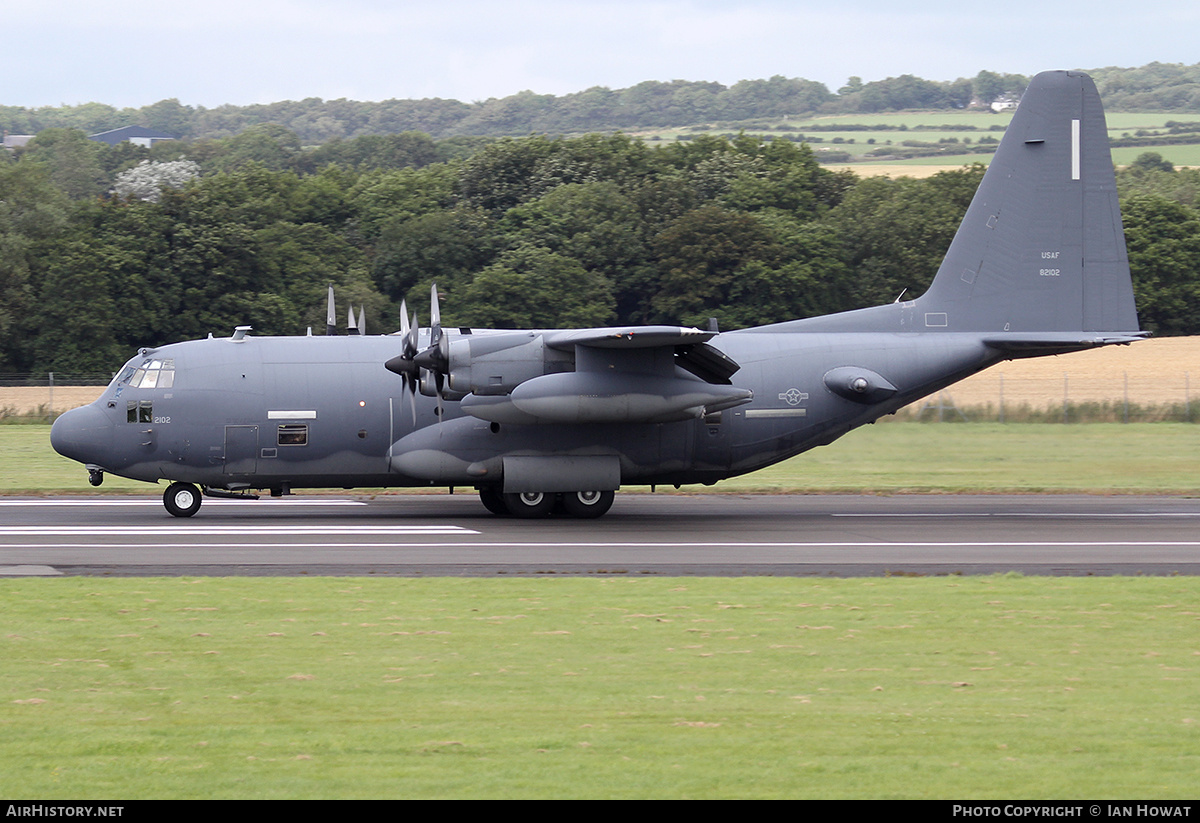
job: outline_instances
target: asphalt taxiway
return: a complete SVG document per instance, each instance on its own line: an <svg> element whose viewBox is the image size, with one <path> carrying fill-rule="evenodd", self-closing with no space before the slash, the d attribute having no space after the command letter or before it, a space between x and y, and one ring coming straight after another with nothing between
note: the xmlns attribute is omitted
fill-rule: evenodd
<svg viewBox="0 0 1200 823"><path fill-rule="evenodd" d="M209 499L193 519L169 517L157 498L0 498L0 575L230 575L363 574L483 576L509 574L611 574L845 576L1017 572L1066 575L1200 574L1200 499L1121 496L864 496L620 494L611 512L600 520L498 518L487 513L473 493L358 496L297 496L248 502Z"/></svg>

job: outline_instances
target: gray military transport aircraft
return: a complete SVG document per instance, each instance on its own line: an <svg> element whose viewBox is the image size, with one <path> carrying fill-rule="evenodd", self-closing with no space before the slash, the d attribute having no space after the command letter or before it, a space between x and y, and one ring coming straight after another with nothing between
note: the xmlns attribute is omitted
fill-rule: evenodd
<svg viewBox="0 0 1200 823"><path fill-rule="evenodd" d="M64 413L52 427L51 443L59 453L85 464L94 486L108 473L149 482L168 481L163 503L175 517L195 515L204 496L253 498L252 489L279 495L314 487L473 486L491 512L532 518L557 510L581 518L605 514L621 484L707 484L757 470L822 444L1001 361L1133 342L1147 335L1139 331L1103 111L1094 82L1081 72L1039 73L1030 84L928 292L916 300L730 332L663 326L521 331L442 328L435 286L429 329L404 316L401 331L391 335L254 337L242 326L229 338L184 342L139 350L94 404Z"/></svg>

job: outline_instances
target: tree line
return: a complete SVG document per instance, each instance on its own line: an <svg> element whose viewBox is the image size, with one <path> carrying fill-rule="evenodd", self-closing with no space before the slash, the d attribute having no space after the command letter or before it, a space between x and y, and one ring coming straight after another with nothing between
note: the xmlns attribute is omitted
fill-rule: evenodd
<svg viewBox="0 0 1200 823"><path fill-rule="evenodd" d="M758 118L780 118L812 113L869 112L914 108L932 109L963 108L976 98L989 102L1002 93L1020 94L1028 83L1027 77L982 71L974 78L940 83L909 75L864 83L854 76L835 95L821 82L780 76L739 81L731 86L705 81L645 81L624 89L596 87L560 96L529 91L473 103L447 99L394 99L377 102L314 98L244 106L192 107L170 98L141 108L118 108L95 102L80 105L32 108L0 105L0 131L33 134L47 128L77 128L93 134L133 123L193 140L233 136L252 126L273 123L287 128L308 145L368 135L420 131L439 139L459 135L519 136L534 133L574 133L743 121Z"/></svg>
<svg viewBox="0 0 1200 823"><path fill-rule="evenodd" d="M987 104L1004 94L1021 95L1029 80L1024 75L981 71L971 78L935 82L907 74L868 82L853 76L834 93L822 83L801 78L774 77L739 81L731 86L705 81L646 81L624 89L596 87L560 96L524 91L509 96L470 103L449 99L396 99L374 102L312 98L253 105L191 106L172 98L137 108L120 108L97 102L69 106L25 107L0 105L0 131L12 134L34 134L50 128L77 128L90 134L135 124L194 140L232 137L254 126L273 124L286 128L307 146L364 136L419 131L438 139L456 136L521 136L533 133L574 133L686 126L705 124L723 127L755 119L914 109L961 109L976 101ZM1109 67L1089 70L1111 111L1200 111L1200 65L1152 63L1138 68Z"/></svg>
<svg viewBox="0 0 1200 823"><path fill-rule="evenodd" d="M265 128L202 144L184 164L126 144L108 148L73 130L50 130L15 157L0 156L0 372L108 371L139 347L230 332L235 325L250 324L258 334L303 334L306 327L323 328L326 286L333 283L342 305L365 306L371 334L397 329L401 299L428 321L428 286L438 283L445 323L486 327L548 327L643 323L702 324L714 316L724 330L873 305L921 293L931 279L984 172L979 164L918 179L860 178L820 166L808 147L781 139L703 136L657 148L624 135L508 138L473 144L414 135L353 139L306 152L285 130ZM1142 324L1161 334L1200 333L1200 216L1197 211L1200 175L1148 155L1119 175Z"/></svg>

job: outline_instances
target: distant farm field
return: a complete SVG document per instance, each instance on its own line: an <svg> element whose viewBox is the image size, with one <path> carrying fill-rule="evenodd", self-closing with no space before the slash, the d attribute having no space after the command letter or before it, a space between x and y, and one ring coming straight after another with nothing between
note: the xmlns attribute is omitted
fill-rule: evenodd
<svg viewBox="0 0 1200 823"><path fill-rule="evenodd" d="M88 404L97 399L105 388L98 386L72 387L57 386L51 389L47 386L32 386L4 387L0 386L0 416L18 416L58 414L69 409Z"/></svg>
<svg viewBox="0 0 1200 823"><path fill-rule="evenodd" d="M1195 402L1200 391L1200 336L1151 339L1128 346L1115 346L1063 356L1037 358L1003 363L948 388L943 394L957 405L968 406L1004 403L1014 405L1027 404L1036 408L1060 406L1065 399L1072 403L1091 402L1130 402L1144 405Z"/></svg>
<svg viewBox="0 0 1200 823"><path fill-rule="evenodd" d="M816 152L845 151L860 154L889 145L900 145L905 141L937 142L943 138L959 141L946 144L946 153L936 156L882 161L878 166L872 163L829 164L836 168L849 168L864 176L908 174L919 177L977 162L988 164L992 154L961 153L962 146L978 144L983 137L999 138L1011 120L1012 114L971 111L907 111L871 114L843 115L744 124L737 126L692 127L688 129L647 132L638 135L653 142L688 139L703 131L711 133L732 133L740 131L762 137L791 137L802 134ZM1106 115L1109 136L1114 140L1137 135L1139 131L1165 131L1167 122L1200 122L1200 116L1169 112L1110 112ZM1124 167L1145 151L1155 151L1177 166L1200 166L1200 145L1149 145L1133 147L1119 147L1112 150L1114 162ZM893 167L904 169L914 168L913 172L893 171ZM870 125L887 129L862 130Z"/></svg>

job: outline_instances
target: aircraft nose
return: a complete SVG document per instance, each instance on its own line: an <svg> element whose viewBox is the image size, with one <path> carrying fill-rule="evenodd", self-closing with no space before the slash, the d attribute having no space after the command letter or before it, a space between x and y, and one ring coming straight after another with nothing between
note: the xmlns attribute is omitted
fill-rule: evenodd
<svg viewBox="0 0 1200 823"><path fill-rule="evenodd" d="M61 415L53 424L50 435L51 444L55 451L64 456L85 464L104 465L112 444L113 430L112 423L100 409L92 404L70 410Z"/></svg>

